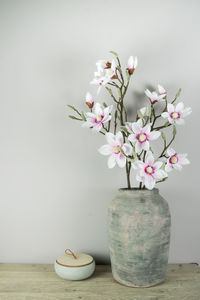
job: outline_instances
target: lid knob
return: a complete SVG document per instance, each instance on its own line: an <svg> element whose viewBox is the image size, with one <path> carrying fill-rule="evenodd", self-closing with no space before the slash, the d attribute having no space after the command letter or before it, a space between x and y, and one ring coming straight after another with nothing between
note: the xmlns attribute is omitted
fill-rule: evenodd
<svg viewBox="0 0 200 300"><path fill-rule="evenodd" d="M74 257L74 259L77 259L77 257L70 249L66 249L65 252L66 255L70 255Z"/></svg>

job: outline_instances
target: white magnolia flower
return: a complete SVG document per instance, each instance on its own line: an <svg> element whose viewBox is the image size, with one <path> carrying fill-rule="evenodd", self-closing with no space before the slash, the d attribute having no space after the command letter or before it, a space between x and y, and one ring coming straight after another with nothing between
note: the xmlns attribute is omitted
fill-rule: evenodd
<svg viewBox="0 0 200 300"><path fill-rule="evenodd" d="M137 57L130 56L128 60L127 69L130 75L132 75L138 64L138 60Z"/></svg>
<svg viewBox="0 0 200 300"><path fill-rule="evenodd" d="M120 150L121 148L126 155L130 155L132 153L132 149L131 145L128 144L123 142L123 136L121 132L120 131L115 135L111 133L110 132L106 133L106 139L108 143L109 144L104 145L101 147L100 147L98 151L103 155L109 155L108 162L108 168L113 168L116 164L117 163L120 168L123 168L124 167L126 163L126 159L125 155L120 152Z"/></svg>
<svg viewBox="0 0 200 300"><path fill-rule="evenodd" d="M163 162L161 161L154 161L154 158L151 152L149 151L146 156L145 161L145 162L139 160L137 161L133 164L133 168L138 170L138 172L136 176L136 180L143 183L147 189L152 190L154 187L157 181L159 181L167 177L168 177L168 175L165 171L161 169L163 164Z"/></svg>
<svg viewBox="0 0 200 300"><path fill-rule="evenodd" d="M178 171L182 170L182 165L186 165L190 163L188 159L186 158L187 156L187 154L178 154L174 149L170 148L167 151L168 157L167 162L165 168L166 171L169 172L173 169L180 170Z"/></svg>
<svg viewBox="0 0 200 300"><path fill-rule="evenodd" d="M162 117L166 119L166 117L171 124L176 124L180 125L184 124L184 122L183 118L189 115L192 111L193 110L189 107L184 108L184 105L182 101L175 106L173 104L169 103L167 106L167 112L163 112L161 115Z"/></svg>
<svg viewBox="0 0 200 300"><path fill-rule="evenodd" d="M94 78L91 82L91 84L98 85L99 87L97 91L97 93L99 93L102 86L104 86L109 82L112 80L117 78L116 69L116 64L114 60L113 59L111 64L110 62L104 60L100 60L96 63L97 67L97 72L94 73Z"/></svg>
<svg viewBox="0 0 200 300"><path fill-rule="evenodd" d="M89 108L92 108L94 104L94 99L90 93L88 91L86 94L86 101L85 101Z"/></svg>
<svg viewBox="0 0 200 300"><path fill-rule="evenodd" d="M82 125L82 127L88 128L92 128L93 131L99 132L102 128L102 125L112 119L110 114L112 110L113 106L112 105L105 108L105 107L98 103L97 102L94 106L93 112L89 112L85 113L85 116L86 120Z"/></svg>
<svg viewBox="0 0 200 300"><path fill-rule="evenodd" d="M117 78L116 69L117 66L116 65L115 60L112 60L111 66L110 68L106 68L104 69L105 73L105 77L107 77L110 79L108 80L115 79Z"/></svg>
<svg viewBox="0 0 200 300"><path fill-rule="evenodd" d="M156 91L150 92L149 88L148 90L147 88L145 91L146 96L148 97L152 104L153 104L160 101L164 101L164 99L166 96L166 94L161 94L159 95Z"/></svg>
<svg viewBox="0 0 200 300"><path fill-rule="evenodd" d="M158 91L160 95L165 95L166 97L167 93L165 89L164 88L164 87L159 84L158 85Z"/></svg>
<svg viewBox="0 0 200 300"><path fill-rule="evenodd" d="M151 123L148 124L144 127L141 119L140 119L136 122L132 123L131 127L132 133L129 135L128 140L132 142L135 146L135 149L136 153L140 153L143 150L148 151L150 147L149 142L150 141L155 140L162 134L158 131L152 131L151 133ZM129 131L128 127L126 127Z"/></svg>

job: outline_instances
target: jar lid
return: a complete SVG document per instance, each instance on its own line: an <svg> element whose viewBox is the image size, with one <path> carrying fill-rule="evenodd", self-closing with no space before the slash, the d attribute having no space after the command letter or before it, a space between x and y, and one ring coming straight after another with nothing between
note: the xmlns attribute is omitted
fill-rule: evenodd
<svg viewBox="0 0 200 300"><path fill-rule="evenodd" d="M70 249L66 249L65 251L65 255L62 255L57 258L56 262L60 265L67 267L79 267L88 265L92 263L93 261L93 257L87 254L83 253L74 254Z"/></svg>

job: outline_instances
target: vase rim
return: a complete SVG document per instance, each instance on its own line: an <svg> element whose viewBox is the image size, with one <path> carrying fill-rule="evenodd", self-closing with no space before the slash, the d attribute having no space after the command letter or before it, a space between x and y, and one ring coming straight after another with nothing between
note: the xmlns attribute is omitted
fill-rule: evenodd
<svg viewBox="0 0 200 300"><path fill-rule="evenodd" d="M119 191L122 192L141 192L145 193L143 192L155 193L159 193L159 189L157 188L153 188L152 190L146 189L132 188L131 189L127 188L119 188Z"/></svg>

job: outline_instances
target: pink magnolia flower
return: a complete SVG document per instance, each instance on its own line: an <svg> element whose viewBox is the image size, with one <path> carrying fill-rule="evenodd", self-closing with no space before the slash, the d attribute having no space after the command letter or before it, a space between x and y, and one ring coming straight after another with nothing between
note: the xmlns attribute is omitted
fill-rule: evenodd
<svg viewBox="0 0 200 300"><path fill-rule="evenodd" d="M127 69L129 74L132 75L138 64L138 60L137 57L130 56L128 60L128 62Z"/></svg>
<svg viewBox="0 0 200 300"><path fill-rule="evenodd" d="M167 177L168 177L168 175L165 171L161 169L163 164L163 162L161 161L154 161L154 158L151 152L149 151L146 156L145 161L145 162L139 160L134 163L133 166L134 169L138 170L138 172L136 176L136 180L143 183L147 189L152 190L154 187L157 181L159 181Z"/></svg>
<svg viewBox="0 0 200 300"><path fill-rule="evenodd" d="M186 165L190 163L188 159L186 158L187 154L178 154L174 149L170 148L167 151L168 156L167 162L165 168L166 171L169 172L173 169L180 170L178 171L182 170L182 165Z"/></svg>
<svg viewBox="0 0 200 300"><path fill-rule="evenodd" d="M167 106L167 112L163 112L161 115L163 118L168 119L169 123L173 124L177 124L180 125L184 124L184 120L183 118L189 115L192 111L193 110L189 107L184 108L184 104L182 101L175 106L173 104L169 103Z"/></svg>
<svg viewBox="0 0 200 300"><path fill-rule="evenodd" d="M148 151L150 146L149 143L149 141L155 140L162 134L158 131L152 131L151 133L151 123L146 125L144 128L143 125L141 118L136 122L132 123L131 127L132 133L129 135L128 140L132 142L135 146L135 149L136 153L140 153L143 150ZM130 133L130 128L126 127L129 131Z"/></svg>
<svg viewBox="0 0 200 300"><path fill-rule="evenodd" d="M97 103L94 106L94 112L89 112L85 113L86 123L85 121L82 125L82 127L88 128L92 128L92 130L98 132L102 129L102 125L112 119L110 114L112 110L113 106L112 105L105 108L101 104Z"/></svg>
<svg viewBox="0 0 200 300"><path fill-rule="evenodd" d="M166 96L166 94L161 94L159 95L156 91L150 92L149 88L148 90L147 88L145 91L146 96L148 97L152 104L153 104L160 101L164 101L164 99Z"/></svg>
<svg viewBox="0 0 200 300"><path fill-rule="evenodd" d="M167 93L165 89L164 88L164 87L159 84L158 85L158 91L160 95L165 95L166 97Z"/></svg>
<svg viewBox="0 0 200 300"><path fill-rule="evenodd" d="M117 163L120 168L123 168L124 167L126 163L126 159L125 155L120 152L120 150L121 148L126 155L130 155L132 153L132 149L131 145L128 144L123 142L123 136L121 132L120 131L115 135L111 133L110 132L106 133L106 139L108 143L109 144L104 145L101 147L100 147L98 151L103 155L109 155L108 162L108 168L113 168L116 164Z"/></svg>
<svg viewBox="0 0 200 300"><path fill-rule="evenodd" d="M86 103L90 109L91 108L92 108L94 104L94 99L90 93L88 91L86 94Z"/></svg>
<svg viewBox="0 0 200 300"><path fill-rule="evenodd" d="M102 86L104 86L110 81L117 78L116 69L116 64L114 60L113 59L111 64L110 62L104 60L100 60L96 63L97 67L97 72L94 73L94 78L91 82L91 84L98 85L99 87L97 91L97 95L99 93Z"/></svg>

